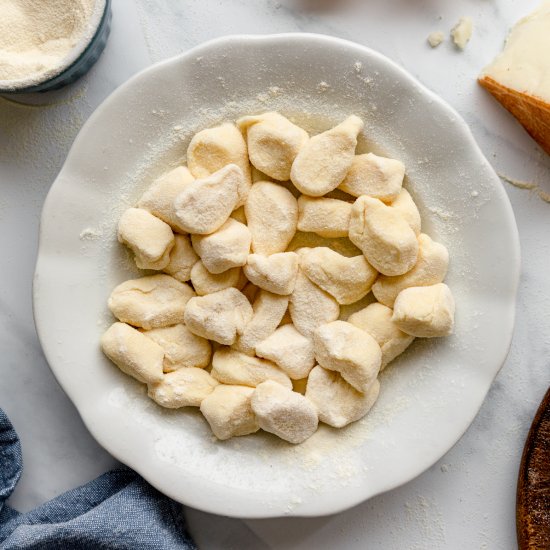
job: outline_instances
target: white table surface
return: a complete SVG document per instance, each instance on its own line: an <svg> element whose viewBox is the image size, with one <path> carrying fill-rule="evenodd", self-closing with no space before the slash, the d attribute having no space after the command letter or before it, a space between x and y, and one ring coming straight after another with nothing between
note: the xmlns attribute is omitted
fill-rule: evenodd
<svg viewBox="0 0 550 550"><path fill-rule="evenodd" d="M45 361L33 325L31 292L40 212L45 197L78 130L99 103L118 85L142 68L206 40L226 34L307 31L334 35L368 45L391 57L456 108L469 123L480 146L499 174L535 182L550 194L550 159L536 146L516 122L475 83L480 69L499 51L509 25L537 5L537 0L457 0L448 3L429 0L200 0L114 0L112 33L106 51L92 71L77 84L49 99L54 105L38 107L19 106L0 98L0 404L10 416L22 440L25 471L10 504L23 512L66 490L90 480L116 463L96 444L83 425L73 405L58 386ZM521 237L523 270L519 294L516 329L510 354L473 425L451 451L425 473L408 484L336 516L314 519L289 519L240 521L187 510L190 527L201 548L246 549L282 548L287 549L425 549L515 548L515 488L522 447L534 413L550 381L550 206L532 192L504 184L513 206ZM431 30L448 31L463 14L474 19L474 34L464 53L456 50L448 40L433 51L425 42Z"/></svg>

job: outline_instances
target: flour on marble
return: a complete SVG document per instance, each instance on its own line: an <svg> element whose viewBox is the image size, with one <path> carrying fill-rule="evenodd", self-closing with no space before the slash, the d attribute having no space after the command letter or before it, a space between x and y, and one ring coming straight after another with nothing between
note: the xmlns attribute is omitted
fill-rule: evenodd
<svg viewBox="0 0 550 550"><path fill-rule="evenodd" d="M515 179L504 175L499 173L498 176L504 181L510 184L519 189L532 191L543 201L550 204L550 193L545 192L537 183L524 181Z"/></svg>
<svg viewBox="0 0 550 550"><path fill-rule="evenodd" d="M83 229L80 234L79 236L80 240L93 240L97 239L101 237L102 233L96 229L90 227L86 227L88 228Z"/></svg>
<svg viewBox="0 0 550 550"><path fill-rule="evenodd" d="M445 523L441 511L436 503L435 499L418 494L413 501L406 501L405 506L406 522L409 524L416 524L420 530L424 541L430 541L431 546L435 545L439 548L443 548L447 546ZM426 548L425 543L420 544L415 544L409 548L412 550L423 550Z"/></svg>

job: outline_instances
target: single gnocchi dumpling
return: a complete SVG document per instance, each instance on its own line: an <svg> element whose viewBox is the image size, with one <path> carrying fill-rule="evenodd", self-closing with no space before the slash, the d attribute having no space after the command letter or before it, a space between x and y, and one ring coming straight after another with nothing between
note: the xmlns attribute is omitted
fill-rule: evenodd
<svg viewBox="0 0 550 550"><path fill-rule="evenodd" d="M250 387L234 385L219 385L201 402L200 410L207 421L214 435L220 440L226 440L232 437L246 435L259 431L259 426L251 406L251 399L254 389Z"/></svg>
<svg viewBox="0 0 550 550"><path fill-rule="evenodd" d="M208 235L192 235L192 241L193 247L200 257L205 267L213 274L220 274L232 268L245 265L250 251L251 241L251 233L247 226L230 218L216 231Z"/></svg>
<svg viewBox="0 0 550 550"><path fill-rule="evenodd" d="M405 167L403 163L394 159L378 156L372 153L356 155L343 182L339 185L339 189L353 196L358 197L362 195L368 195L386 202L390 202L397 198L401 190L405 172Z"/></svg>
<svg viewBox="0 0 550 550"><path fill-rule="evenodd" d="M229 164L207 177L193 181L178 195L174 202L176 218L180 227L190 233L202 235L212 233L218 229L225 223L236 206L239 199L238 190L243 180L243 172L236 164Z"/></svg>
<svg viewBox="0 0 550 550"><path fill-rule="evenodd" d="M390 206L398 211L408 223L417 236L421 231L421 217L419 211L410 194L406 189L402 189L397 197L391 202Z"/></svg>
<svg viewBox="0 0 550 550"><path fill-rule="evenodd" d="M187 150L187 160L188 168L195 178L207 178L227 165L232 164L236 165L241 169L243 176L239 181L237 206L244 204L251 185L250 167L246 143L240 131L232 123L225 123L219 126L199 131L192 139Z"/></svg>
<svg viewBox="0 0 550 550"><path fill-rule="evenodd" d="M370 334L377 342L381 348L382 354L382 359L381 370L385 368L389 362L402 353L413 342L414 337L402 332L392 320L393 311L388 307L379 303L373 303L363 309L354 313L348 318L348 322Z"/></svg>
<svg viewBox="0 0 550 550"><path fill-rule="evenodd" d="M182 323L184 319L184 311L189 300L196 296L190 286L164 274L159 274L126 281L118 285L112 292L108 302L109 308L115 317L122 322L145 329L159 328Z"/></svg>
<svg viewBox="0 0 550 550"><path fill-rule="evenodd" d="M254 184L250 191L245 207L245 212L248 224L252 237L252 252L259 254L269 255L285 251L296 232L298 213L297 201L287 189L277 184L263 181Z"/></svg>
<svg viewBox="0 0 550 550"><path fill-rule="evenodd" d="M316 360L323 368L334 371L339 372L346 381L354 387L357 391L366 392L377 376L380 369L382 356L380 347L373 337L350 323L343 321L336 321L320 326L314 333L313 337Z"/></svg>
<svg viewBox="0 0 550 550"><path fill-rule="evenodd" d="M273 179L280 181L286 181L290 179L291 166L299 151L310 137L306 131L292 123L285 117L276 112L268 112L260 115L248 116L238 119L237 124L246 136L250 161L254 167Z"/></svg>
<svg viewBox="0 0 550 550"><path fill-rule="evenodd" d="M299 214L297 227L299 231L316 233L322 237L331 238L347 237L348 235L352 204L341 200L329 198L316 198L303 195L298 198L298 206Z"/></svg>
<svg viewBox="0 0 550 550"><path fill-rule="evenodd" d="M274 381L270 380L258 385L253 393L251 401L252 409L256 416L260 428L289 442L295 444L301 443L313 435L317 429L318 423L317 411L311 402L302 395L289 389Z"/></svg>
<svg viewBox="0 0 550 550"><path fill-rule="evenodd" d="M191 271L191 282L195 291L198 296L203 296L215 293L228 288L234 287L240 290L246 283L244 276L240 267L231 268L219 274L213 274L207 270L202 261L199 260L193 267Z"/></svg>
<svg viewBox="0 0 550 550"><path fill-rule="evenodd" d="M145 336L155 342L163 349L164 353L163 369L165 373L171 372L183 368L204 368L209 365L212 351L210 341L194 334L183 324L179 324L172 326L148 330L143 332Z"/></svg>
<svg viewBox="0 0 550 550"><path fill-rule="evenodd" d="M180 235L176 234L174 237L175 242L169 256L169 261L167 265L164 269L165 272L181 282L186 282L190 280L191 276L191 271L193 267L199 260L199 258L192 246L188 235Z"/></svg>
<svg viewBox="0 0 550 550"><path fill-rule="evenodd" d="M250 355L254 355L258 344L273 333L279 325L287 309L290 297L281 295L274 294L264 290L261 290L255 299L253 305L253 315L251 319L247 324L234 346L238 350Z"/></svg>
<svg viewBox="0 0 550 550"><path fill-rule="evenodd" d="M219 384L209 373L202 369L190 367L176 370L165 375L160 383L148 385L148 394L150 398L163 407L173 409L190 406L199 407L201 403L214 389Z"/></svg>
<svg viewBox="0 0 550 550"><path fill-rule="evenodd" d="M158 344L147 338L136 329L124 323L116 322L104 333L101 339L101 346L105 355L126 374L143 383L159 383L163 378L163 367L164 351Z"/></svg>
<svg viewBox="0 0 550 550"><path fill-rule="evenodd" d="M439 283L431 286L413 287L407 288L400 292L395 302L392 319L395 324L404 332L413 336L431 338L451 335L453 330L455 307L454 299L448 286L443 283Z"/></svg>
<svg viewBox="0 0 550 550"><path fill-rule="evenodd" d="M361 299L370 291L378 273L368 262L363 255L352 257L347 257L340 254L327 247L317 247L310 250L301 261L301 268L308 278L331 295L342 305L351 304Z"/></svg>
<svg viewBox="0 0 550 550"><path fill-rule="evenodd" d="M138 201L138 207L144 209L171 226L174 231L179 232L185 232L180 225L175 213L174 201L181 192L195 179L191 174L187 167L180 166L160 176L144 193Z"/></svg>
<svg viewBox="0 0 550 550"><path fill-rule="evenodd" d="M445 246L432 240L427 234L421 234L418 239L419 246L418 259L416 264L411 270L401 276L391 277L383 275L379 276L373 286L372 290L374 295L378 301L389 307L393 307L394 302L398 294L406 288L416 286L427 286L439 283L443 281L447 273L449 259L449 255Z"/></svg>
<svg viewBox="0 0 550 550"><path fill-rule="evenodd" d="M364 393L358 391L344 380L339 373L327 370L318 365L309 373L305 395L317 409L319 420L335 428L341 428L365 416L370 410L378 398L380 387L379 381L375 379Z"/></svg>
<svg viewBox="0 0 550 550"><path fill-rule="evenodd" d="M256 345L256 354L261 357L272 361L280 367L293 381L306 378L313 367L315 362L314 355L314 349L312 340L304 336L291 324L285 324L278 328L269 336Z"/></svg>
<svg viewBox="0 0 550 550"><path fill-rule="evenodd" d="M362 131L364 124L359 117L352 115L335 127L313 137L301 148L293 163L290 176L292 182L299 191L306 195L317 197L324 195L339 186L344 179L352 164L354 157L358 134Z"/></svg>
<svg viewBox="0 0 550 550"><path fill-rule="evenodd" d="M170 253L174 244L174 235L169 225L151 214L146 210L135 208L129 208L122 216L118 225L118 241L130 248L134 253L137 267L144 269L162 270L168 265Z"/></svg>
<svg viewBox="0 0 550 550"><path fill-rule="evenodd" d="M299 269L294 290L290 297L289 310L292 321L296 329L306 337L311 338L315 330L321 325L337 320L341 311L338 302L328 293L316 285Z"/></svg>
<svg viewBox="0 0 550 550"><path fill-rule="evenodd" d="M235 288L228 288L215 293L192 298L188 303L184 313L184 322L193 333L197 335L225 345L230 345L234 343L252 317L253 313L252 307L244 295Z"/></svg>
<svg viewBox="0 0 550 550"><path fill-rule="evenodd" d="M349 238L363 253L368 261L376 270L385 275L394 276L403 274L410 270L416 263L418 255L418 243L416 235L407 222L399 212L377 199L366 196L360 196L355 202L352 208L349 231Z"/></svg>
<svg viewBox="0 0 550 550"><path fill-rule="evenodd" d="M222 347L215 352L213 356L211 375L223 384L231 384L255 387L263 382L267 380L273 380L286 387L292 388L292 384L289 377L276 365L270 361L256 357L247 355L231 348Z"/></svg>
<svg viewBox="0 0 550 550"><path fill-rule="evenodd" d="M259 287L275 294L286 295L291 294L294 289L295 281L297 276L299 264L299 258L297 254L293 252L286 252L282 253L276 253L269 256L258 254L249 254L246 265L243 267L244 273L250 282Z"/></svg>

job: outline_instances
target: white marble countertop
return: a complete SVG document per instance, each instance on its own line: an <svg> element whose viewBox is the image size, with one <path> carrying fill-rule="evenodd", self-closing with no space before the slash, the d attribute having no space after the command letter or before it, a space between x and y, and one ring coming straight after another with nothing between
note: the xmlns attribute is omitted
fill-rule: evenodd
<svg viewBox="0 0 550 550"><path fill-rule="evenodd" d="M52 98L53 105L38 107L19 106L0 98L0 275L0 403L12 420L22 440L25 472L10 504L23 511L102 473L116 462L89 436L76 411L57 384L43 357L33 326L31 292L40 213L43 201L79 128L98 104L117 86L140 69L208 39L227 34L307 31L334 35L367 45L391 57L456 108L470 125L478 143L499 174L534 182L550 194L550 160L507 113L474 82L481 68L499 51L509 25L537 5L537 0L521 0L436 2L432 0L278 0L190 0L181 3L164 0L115 0L112 35L100 61L82 81ZM534 193L504 184L513 206L521 238L523 270L519 294L516 328L511 351L478 416L463 438L432 468L412 482L336 516L322 518L240 521L187 510L191 529L201 548L367 549L480 548L515 548L515 486L523 444L536 408L550 382L550 206ZM474 36L464 52L455 50L448 40L433 51L425 41L431 30L448 31L463 14L474 19Z"/></svg>

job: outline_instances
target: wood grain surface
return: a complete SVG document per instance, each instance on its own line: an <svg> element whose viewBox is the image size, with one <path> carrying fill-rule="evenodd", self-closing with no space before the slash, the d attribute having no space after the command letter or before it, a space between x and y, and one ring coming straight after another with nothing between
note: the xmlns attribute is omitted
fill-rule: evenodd
<svg viewBox="0 0 550 550"><path fill-rule="evenodd" d="M518 545L520 550L550 550L550 388L549 388L538 409L530 429L523 452L518 481L516 511Z"/></svg>

